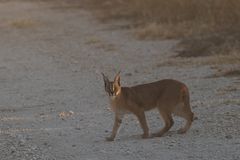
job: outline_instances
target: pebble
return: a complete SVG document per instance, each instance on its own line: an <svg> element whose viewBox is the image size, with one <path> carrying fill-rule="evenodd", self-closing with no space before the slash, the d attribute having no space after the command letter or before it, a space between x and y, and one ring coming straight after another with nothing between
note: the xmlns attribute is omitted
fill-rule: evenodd
<svg viewBox="0 0 240 160"><path fill-rule="evenodd" d="M230 135L226 135L225 138L227 139L231 139L234 138Z"/></svg>
<svg viewBox="0 0 240 160"><path fill-rule="evenodd" d="M126 73L125 76L132 76L132 73Z"/></svg>

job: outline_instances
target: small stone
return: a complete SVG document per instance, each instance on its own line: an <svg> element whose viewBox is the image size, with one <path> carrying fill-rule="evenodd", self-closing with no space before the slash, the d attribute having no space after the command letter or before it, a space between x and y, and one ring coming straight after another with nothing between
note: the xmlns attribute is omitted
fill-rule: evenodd
<svg viewBox="0 0 240 160"><path fill-rule="evenodd" d="M19 140L19 142L20 146L24 146L26 142L26 140L22 138L22 139Z"/></svg>
<svg viewBox="0 0 240 160"><path fill-rule="evenodd" d="M72 60L73 65L74 64L78 64L79 62L76 60Z"/></svg>
<svg viewBox="0 0 240 160"><path fill-rule="evenodd" d="M196 129L195 132L198 133L199 133L199 130Z"/></svg>
<svg viewBox="0 0 240 160"><path fill-rule="evenodd" d="M70 110L69 113L71 115L75 114L74 113L74 112Z"/></svg>
<svg viewBox="0 0 240 160"><path fill-rule="evenodd" d="M226 135L225 138L227 139L231 139L234 138L230 135Z"/></svg>
<svg viewBox="0 0 240 160"><path fill-rule="evenodd" d="M79 127L74 128L77 130L81 130L81 128Z"/></svg>
<svg viewBox="0 0 240 160"><path fill-rule="evenodd" d="M37 146L35 145L30 148L33 150L37 150Z"/></svg>
<svg viewBox="0 0 240 160"><path fill-rule="evenodd" d="M132 76L132 73L126 73L125 76Z"/></svg>

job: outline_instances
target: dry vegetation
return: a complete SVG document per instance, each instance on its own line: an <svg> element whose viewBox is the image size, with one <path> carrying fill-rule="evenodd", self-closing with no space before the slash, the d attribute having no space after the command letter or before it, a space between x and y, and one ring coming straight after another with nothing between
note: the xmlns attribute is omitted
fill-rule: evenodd
<svg viewBox="0 0 240 160"><path fill-rule="evenodd" d="M110 51L114 51L116 50L115 45L108 43L103 40L99 37L95 36L88 36L90 37L86 37L85 45L86 44L91 45L98 49L102 49L107 52Z"/></svg>
<svg viewBox="0 0 240 160"><path fill-rule="evenodd" d="M208 77L206 78L210 78L223 77L239 77L240 75L240 69L232 68L228 69L223 69L225 70L219 69L215 74Z"/></svg>
<svg viewBox="0 0 240 160"><path fill-rule="evenodd" d="M227 55L236 57L240 64L240 55L239 51L240 41L240 0L159 0L100 0L86 0L87 7L93 10L101 20L107 20L126 19L132 21L132 26L135 36L140 39L178 38L183 39L182 43L180 43L180 48L181 46L183 51L179 52L179 56L188 57L208 56L217 54L220 55Z"/></svg>
<svg viewBox="0 0 240 160"><path fill-rule="evenodd" d="M84 43L89 44L94 44L102 42L100 41L102 40L98 37L94 36L91 36L86 38L86 42Z"/></svg>
<svg viewBox="0 0 240 160"><path fill-rule="evenodd" d="M16 19L11 21L10 20L9 25L15 28L22 29L26 28L30 28L40 25L40 23L31 19Z"/></svg>
<svg viewBox="0 0 240 160"><path fill-rule="evenodd" d="M240 4L239 0L205 0L201 1L197 0L146 0L101 0L101 4L98 0L88 0L88 5L92 8L96 9L102 13L97 15L104 20L111 19L128 19L132 20L138 24L138 27L148 28L153 24L160 27L151 27L153 32L157 32L158 28L161 33L163 27L169 28L173 32L177 32L176 36L172 35L171 37L181 37L193 35L198 34L211 33L215 31L222 32L230 31L239 30L240 26Z"/></svg>

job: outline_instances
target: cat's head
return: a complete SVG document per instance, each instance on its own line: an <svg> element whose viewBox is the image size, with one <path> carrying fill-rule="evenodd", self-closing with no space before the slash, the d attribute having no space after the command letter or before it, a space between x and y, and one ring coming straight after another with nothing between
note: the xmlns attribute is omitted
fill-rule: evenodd
<svg viewBox="0 0 240 160"><path fill-rule="evenodd" d="M115 77L113 81L110 81L107 76L106 76L102 73L103 78L104 82L105 90L109 96L110 98L114 98L119 95L121 91L120 78L120 72L118 72L118 73Z"/></svg>

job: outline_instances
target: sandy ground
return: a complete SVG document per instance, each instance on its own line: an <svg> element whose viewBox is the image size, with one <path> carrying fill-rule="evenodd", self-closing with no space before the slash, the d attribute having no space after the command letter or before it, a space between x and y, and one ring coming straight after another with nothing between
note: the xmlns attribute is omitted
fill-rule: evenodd
<svg viewBox="0 0 240 160"><path fill-rule="evenodd" d="M79 8L61 7L44 3L19 1L0 1L0 160L104 160L108 159L129 160L154 160L158 159L167 160L177 159L226 160L240 160L240 121L239 78L235 77L229 78L222 77L216 78L205 78L216 71L210 66L189 65L175 66L163 66L159 64L175 53L172 50L177 41L137 41L131 35L130 31L121 29L121 23L111 22L104 24L99 23L90 13ZM108 100L103 88L103 81L100 73L104 72L112 78L118 70L121 70L122 85L127 86L154 81L165 78L173 78L183 81L189 86L191 93L191 102L193 110L198 117L187 134L180 135L175 132L183 123L182 119L176 117L174 126L165 137L142 140L139 136L142 132L140 127L134 116L130 115L124 119L123 125L115 142L106 142L105 137L109 135L113 124L113 114L108 109ZM159 130L163 124L156 111L147 112L147 119L151 132Z"/></svg>

